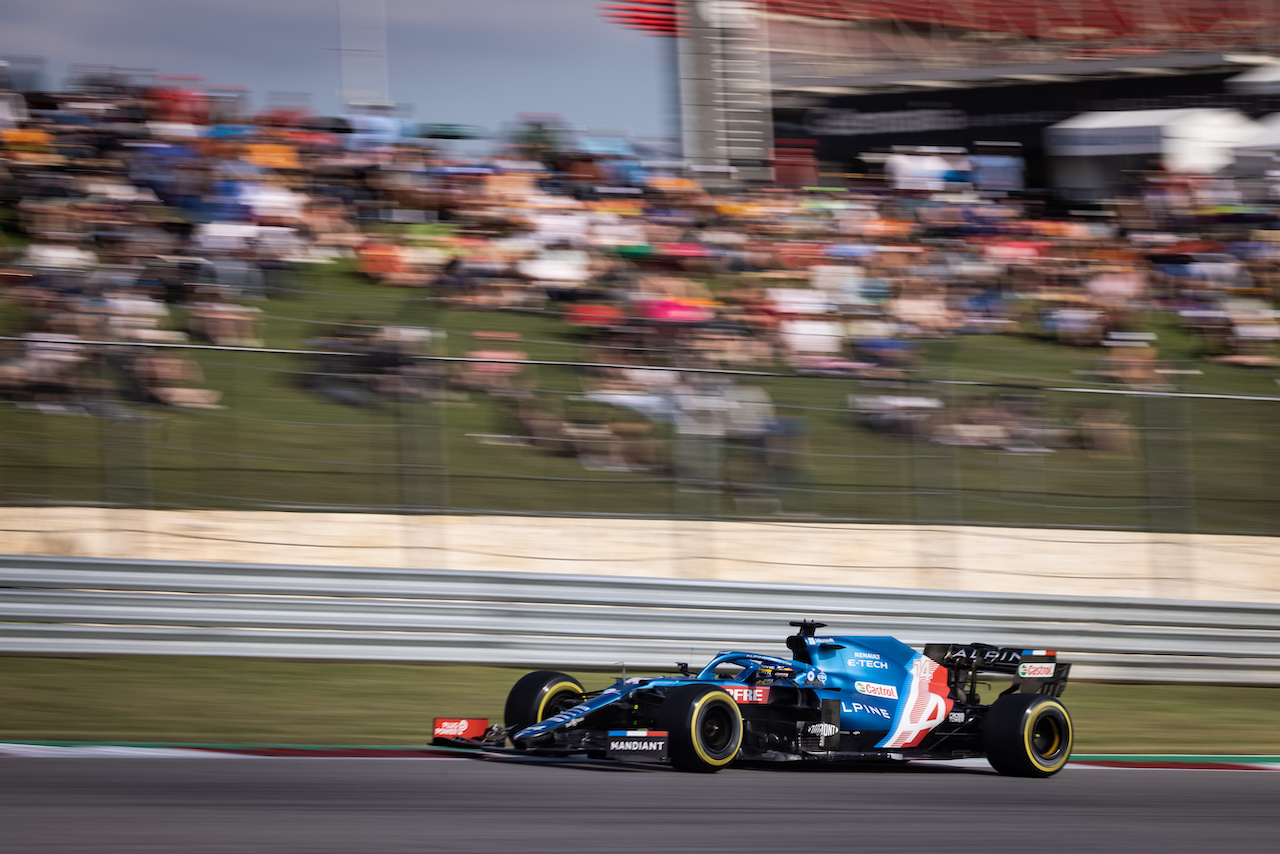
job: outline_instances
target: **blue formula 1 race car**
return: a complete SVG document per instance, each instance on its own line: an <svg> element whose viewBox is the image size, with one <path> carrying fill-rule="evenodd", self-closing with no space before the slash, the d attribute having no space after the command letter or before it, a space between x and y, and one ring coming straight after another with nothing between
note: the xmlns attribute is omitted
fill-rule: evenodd
<svg viewBox="0 0 1280 854"><path fill-rule="evenodd" d="M824 624L804 620L787 642L792 659L740 651L720 652L696 674L680 663L680 676L623 678L602 691L587 692L575 678L552 670L527 673L511 689L505 707L505 726L492 726L481 739L450 739L456 745L529 754L662 761L684 771L715 772L736 761L755 762L951 759L983 757L1002 775L1047 778L1065 767L1072 748L1072 720L1059 699L1071 668L1052 651L1003 648L981 644L927 644L923 654L891 637L818 636ZM977 691L983 674L1011 675L1013 683L989 704L982 704Z"/></svg>

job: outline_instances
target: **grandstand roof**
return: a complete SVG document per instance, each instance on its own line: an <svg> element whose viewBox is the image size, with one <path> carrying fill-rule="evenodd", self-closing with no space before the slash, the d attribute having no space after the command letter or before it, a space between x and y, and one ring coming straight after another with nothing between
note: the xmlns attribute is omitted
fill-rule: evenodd
<svg viewBox="0 0 1280 854"><path fill-rule="evenodd" d="M1250 69L1271 69L1273 74L1280 74L1280 66L1270 57L1254 54L1172 53L1110 59L1095 59L1022 65L993 65L946 69L893 70L862 75L807 77L794 75L775 75L774 92L808 93L829 96L1013 85L1028 83L1059 83L1072 81L1240 72Z"/></svg>

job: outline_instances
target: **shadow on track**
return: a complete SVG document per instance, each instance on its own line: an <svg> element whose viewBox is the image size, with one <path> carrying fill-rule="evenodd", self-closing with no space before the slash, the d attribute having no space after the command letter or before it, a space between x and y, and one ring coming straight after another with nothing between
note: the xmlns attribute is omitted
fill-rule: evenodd
<svg viewBox="0 0 1280 854"><path fill-rule="evenodd" d="M936 760L930 764L872 760L839 762L831 761L801 761L788 762L739 761L730 765L731 769L776 773L820 774L824 773L973 775L989 777L1000 776L988 767L945 765ZM679 773L670 765L653 762L635 762L579 757L554 757L479 753L473 757L488 762L601 772Z"/></svg>

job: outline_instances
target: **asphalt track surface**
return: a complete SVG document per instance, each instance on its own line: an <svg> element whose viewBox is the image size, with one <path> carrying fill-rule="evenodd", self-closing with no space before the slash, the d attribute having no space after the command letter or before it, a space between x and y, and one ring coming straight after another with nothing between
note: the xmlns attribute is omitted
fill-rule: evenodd
<svg viewBox="0 0 1280 854"><path fill-rule="evenodd" d="M8 854L63 852L106 854L273 852L372 854L383 852L888 852L1276 852L1280 846L1280 772L1069 768L1050 780L1005 779L985 770L911 766L889 769L815 767L760 770L735 767L714 775L683 774L663 768L607 763L488 760L236 759L48 759L0 758L0 850Z"/></svg>

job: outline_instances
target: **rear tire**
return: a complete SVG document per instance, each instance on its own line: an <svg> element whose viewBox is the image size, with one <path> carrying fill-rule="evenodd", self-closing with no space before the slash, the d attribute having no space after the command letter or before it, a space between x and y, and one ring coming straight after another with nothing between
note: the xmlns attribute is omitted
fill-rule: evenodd
<svg viewBox="0 0 1280 854"><path fill-rule="evenodd" d="M996 699L986 717L983 732L983 740L990 765L1002 775L1025 777L1049 777L1061 770L1070 758L1073 740L1072 722L1066 709L1057 699L1039 694L1018 693Z"/></svg>
<svg viewBox="0 0 1280 854"><path fill-rule="evenodd" d="M578 680L564 673L553 671L536 671L527 674L519 679L509 692L504 709L504 724L513 733L567 710L581 701L585 689ZM532 746L523 744L517 746Z"/></svg>
<svg viewBox="0 0 1280 854"><path fill-rule="evenodd" d="M732 763L740 749L744 730L742 716L735 701L726 691L712 685L692 685L675 688L666 695L659 718L659 728L668 731L668 753L672 766L683 771L713 773Z"/></svg>

